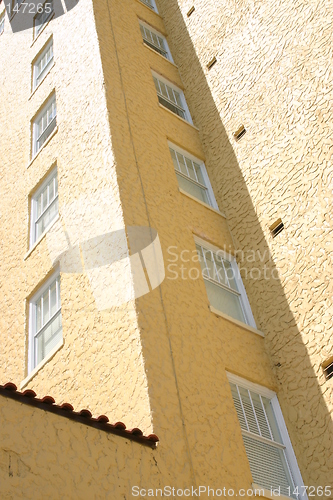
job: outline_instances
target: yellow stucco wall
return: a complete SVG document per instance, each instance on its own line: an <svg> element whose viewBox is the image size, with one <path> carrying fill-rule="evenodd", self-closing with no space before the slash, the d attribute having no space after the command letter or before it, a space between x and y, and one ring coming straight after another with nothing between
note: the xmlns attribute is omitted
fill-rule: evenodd
<svg viewBox="0 0 333 500"><path fill-rule="evenodd" d="M158 7L163 16L173 57L179 68L191 112L199 129L207 167L219 206L226 213L238 253L238 259L251 305L258 325L265 333L265 344L278 381L278 394L305 484L323 484L331 481L332 461L332 380L325 381L320 364L332 354L332 283L329 270L332 266L332 124L331 101L332 10L328 1L321 1L308 4L301 2L216 2L208 0L158 0ZM286 229L273 240L270 234L269 226L281 216ZM243 124L248 132L238 143L234 140L233 133ZM217 62L209 71L207 65L215 55ZM187 14L193 5L196 9L188 18Z"/></svg>
<svg viewBox="0 0 333 500"><path fill-rule="evenodd" d="M79 499L106 498L119 499L130 498L131 487L151 481L152 486L159 486L161 480L155 458L156 451L131 441L87 426L0 396L1 432L0 459L0 475L1 479L0 494L3 499L33 499L58 499L64 497L71 499Z"/></svg>
<svg viewBox="0 0 333 500"><path fill-rule="evenodd" d="M111 192L110 219L114 230L127 226L150 226L158 231L166 268L166 277L160 287L134 301L100 312L96 305L85 274L61 273L61 292L64 345L26 385L41 395L49 393L59 402L70 401L78 410L83 405L95 414L106 413L112 421L123 420L128 427L140 427L145 433L153 430L162 440L156 451L131 452L128 467L124 465L127 455L123 444L118 444L121 458L120 495L129 491L129 477L139 478L147 488L150 480L176 486L209 484L213 487L250 488L252 480L226 373L231 372L276 391L282 402L287 424L304 479L327 482L327 470L307 475L310 460L308 455L301 456L303 435L299 433L287 395L277 382L267 350L276 340L277 321L268 322L261 306L270 298L270 307L287 307L280 283L267 289L257 281L246 280L246 287L256 322L268 339L211 313L203 279L188 279L188 268L199 270L198 262L181 262L181 251L195 252L194 235L234 253L242 240L236 222L241 216L232 210L227 193L234 194L233 204L249 203L245 181L238 176L238 194L234 193L233 178L226 165L235 165L236 159L210 96L185 32L176 29L183 22L173 0L170 18L165 8L165 27L161 17L136 0L110 0L104 3L81 0L76 9L51 23L33 45L31 32L12 36L6 32L0 39L4 48L2 61L5 67L11 67L14 56L19 60L11 72L0 73L0 82L11 102L1 102L1 112L6 109L6 120L0 123L3 146L1 215L5 234L1 272L3 314L0 322L4 348L1 353L1 381L13 380L18 386L27 375L27 300L50 271L52 264L46 237L24 261L28 246L28 196L56 160L58 164L60 219L51 231L55 234L67 225L64 214L73 200L89 199L104 190ZM220 209L227 213L228 219L180 193L168 147L168 139L205 161ZM56 91L58 132L28 168L30 144L29 125L31 118L54 87ZM159 106L152 77L152 69L185 90L195 127L186 123ZM55 65L30 100L30 64L53 30ZM171 50L180 69L143 45L138 22L140 18L162 32L168 31ZM79 432L75 456L85 456L85 445ZM252 211L242 223L248 227L257 220ZM172 258L170 249L179 256L176 267L169 268ZM292 313L286 309L284 329L292 322ZM101 449L94 449L91 456L99 456L105 444L100 436ZM173 278L183 263L185 267L184 277ZM157 460L160 480L155 479L153 457ZM257 232L260 250L268 247ZM316 444L306 444L313 459ZM21 455L19 436L14 453ZM9 402L6 422L14 409ZM97 474L109 474L105 464ZM293 339L302 354L304 349L297 339ZM199 72L189 74L188 63ZM89 206L85 213L89 233L89 214ZM229 224L235 232L236 244L231 236ZM38 431L31 422L32 436ZM23 82L16 93L16 81ZM66 456L66 448L58 452ZM77 470L81 470L76 457Z"/></svg>
<svg viewBox="0 0 333 500"><path fill-rule="evenodd" d="M1 320L2 343L0 369L2 383L11 380L19 387L27 375L28 335L28 300L53 269L49 242L67 228L64 213L70 212L71 203L77 202L84 222L80 223L89 238L92 229L96 235L100 234L100 220L94 217L91 208L84 201L103 191L109 192L110 228L118 231L124 225L106 110L102 71L91 2L83 0L81 4L65 15L50 22L33 43L32 29L12 35L6 16L5 32L1 37L1 69L1 116L6 118L1 120L1 226L2 230L1 301L4 311ZM27 385L41 395L51 393L59 400L73 399L75 405L86 405L94 413L108 413L113 421L124 420L127 425L152 430L146 379L141 351L138 322L133 300L114 310L98 311L87 277L81 273L61 272L61 296L64 345ZM58 170L60 219L25 259L29 246L29 197L56 162ZM58 131L31 163L31 146L30 121L54 88L56 93ZM52 34L53 38L55 64L37 90L31 96L31 63Z"/></svg>

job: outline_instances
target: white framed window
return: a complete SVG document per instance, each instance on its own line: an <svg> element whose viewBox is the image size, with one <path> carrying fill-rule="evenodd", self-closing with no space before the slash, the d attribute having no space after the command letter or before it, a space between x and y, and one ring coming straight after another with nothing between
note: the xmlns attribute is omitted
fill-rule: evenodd
<svg viewBox="0 0 333 500"><path fill-rule="evenodd" d="M155 87L157 92L159 103L180 117L189 122L192 123L192 121L186 102L184 95L181 89L180 89L159 75L153 72L153 76Z"/></svg>
<svg viewBox="0 0 333 500"><path fill-rule="evenodd" d="M218 248L196 237L195 241L204 280L209 301L212 306L219 311L239 321L247 324L255 328L256 326L238 268L235 258Z"/></svg>
<svg viewBox="0 0 333 500"><path fill-rule="evenodd" d="M54 93L51 98L49 98L40 111L34 120L32 126L32 138L33 142L32 149L32 156L34 157L43 145L47 139L56 127L56 98Z"/></svg>
<svg viewBox="0 0 333 500"><path fill-rule="evenodd" d="M141 2L153 10L153 11L158 12L155 1L153 0L140 0Z"/></svg>
<svg viewBox="0 0 333 500"><path fill-rule="evenodd" d="M54 12L53 4L53 0L46 0L46 1L37 13L34 19L33 26L34 24L34 38L36 38L42 30L45 25L49 20L53 14ZM39 8L40 4L38 4Z"/></svg>
<svg viewBox="0 0 333 500"><path fill-rule="evenodd" d="M307 497L301 476L276 394L268 389L243 379L233 374L227 373L234 403L241 428L245 449L249 462L254 484L270 492L271 488L280 492L281 495L295 499L307 499Z"/></svg>
<svg viewBox="0 0 333 500"><path fill-rule="evenodd" d="M155 30L144 22L140 21L139 26L140 24L140 29L143 41L146 45L154 50L167 59L173 62L172 56L166 40L162 34Z"/></svg>
<svg viewBox="0 0 333 500"><path fill-rule="evenodd" d="M46 232L48 228L59 212L58 189L57 169L55 168L31 198L31 219L30 242L30 246L33 246L35 242L39 239L42 234Z"/></svg>
<svg viewBox="0 0 333 500"><path fill-rule="evenodd" d="M5 19L5 15L3 12L3 15L0 15L0 36L4 33Z"/></svg>
<svg viewBox="0 0 333 500"><path fill-rule="evenodd" d="M204 163L187 152L169 142L168 144L180 188L199 200L211 206L216 209L218 208L208 176Z"/></svg>
<svg viewBox="0 0 333 500"><path fill-rule="evenodd" d="M40 288L30 301L29 308L29 353L28 372L32 371L50 352L62 339L62 326L61 313L60 290L60 275L58 271Z"/></svg>
<svg viewBox="0 0 333 500"><path fill-rule="evenodd" d="M33 64L33 90L35 89L50 70L52 66L53 60L53 40L52 37Z"/></svg>

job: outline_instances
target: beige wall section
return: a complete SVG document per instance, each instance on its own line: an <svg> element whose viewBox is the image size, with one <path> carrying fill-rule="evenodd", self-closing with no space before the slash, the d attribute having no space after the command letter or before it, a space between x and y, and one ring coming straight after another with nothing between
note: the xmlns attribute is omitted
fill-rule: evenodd
<svg viewBox="0 0 333 500"><path fill-rule="evenodd" d="M118 500L131 497L131 487L148 483L155 487L161 486L161 475L156 459L157 451L128 440L55 415L36 408L30 407L1 396L0 400L1 432L0 461L1 499L33 499L58 499L64 495L69 499L85 499L110 498Z"/></svg>
<svg viewBox="0 0 333 500"><path fill-rule="evenodd" d="M332 83L332 10L328 0L306 4L292 1L218 2L207 0L157 0L158 6L164 19L170 48L181 75L192 116L199 129L208 170L219 206L226 214L239 253L239 262L252 309L258 325L266 334L266 347L279 382L278 395L305 484L321 485L330 483L332 467L332 424L331 420L333 379L325 382L320 365L332 352L332 281L329 276L332 265ZM286 228L275 240L270 237L269 226L281 216ZM232 135L243 123L247 130L246 135L237 144ZM239 357L236 364L229 358L226 366L240 371L244 365ZM209 72L206 66L215 55L218 61ZM193 4L196 9L189 18L187 13ZM250 274L253 268L259 269L260 279L257 272Z"/></svg>
<svg viewBox="0 0 333 500"><path fill-rule="evenodd" d="M2 228L1 301L1 382L12 381L18 385L27 375L27 350L28 314L26 300L50 272L54 255L51 236L60 234L62 230L69 231L65 215L76 210L84 220L80 226L83 240L104 232L99 217L94 218L92 208L87 202L100 193L110 193L105 210L109 210L110 230L118 230L124 226L107 116L103 79L91 2L83 0L69 13L49 23L33 44L31 30L12 35L7 17L5 32L0 38L1 66L7 70L1 72L1 104L1 224ZM76 408L87 407L94 413L107 413L112 421L123 421L129 427L139 427L146 431L151 430L151 417L135 305L133 301L106 311L98 311L86 274L61 271L61 296L64 345L27 385L41 395L52 393L59 402L70 400ZM28 196L55 163L58 167L60 219L24 261L24 256L28 250L29 226ZM54 88L56 92L58 132L30 165L30 120ZM31 97L31 63L52 33L55 65ZM118 275L118 282L122 283L123 275Z"/></svg>

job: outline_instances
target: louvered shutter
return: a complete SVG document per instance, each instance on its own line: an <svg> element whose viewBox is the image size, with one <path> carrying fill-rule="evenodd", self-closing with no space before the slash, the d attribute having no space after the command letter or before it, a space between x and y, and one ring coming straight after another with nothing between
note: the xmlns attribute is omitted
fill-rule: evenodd
<svg viewBox="0 0 333 500"><path fill-rule="evenodd" d="M240 425L243 432L243 439L254 483L258 484L268 490L280 488L280 493L289 497L295 487L293 479L291 475L281 438L272 408L268 399L258 394L241 387L233 383L230 383L232 394ZM298 497L291 494L293 499Z"/></svg>

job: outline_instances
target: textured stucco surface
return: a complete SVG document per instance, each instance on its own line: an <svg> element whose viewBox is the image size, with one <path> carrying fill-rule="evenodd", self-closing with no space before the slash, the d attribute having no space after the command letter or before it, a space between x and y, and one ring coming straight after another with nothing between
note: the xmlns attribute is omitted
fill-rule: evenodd
<svg viewBox="0 0 333 500"><path fill-rule="evenodd" d="M0 456L1 498L8 499L33 499L57 499L64 497L71 499L117 499L131 498L131 487L149 482L157 488L161 482L161 475L156 462L156 450L152 450L127 440L86 426L0 396L1 435Z"/></svg>
<svg viewBox="0 0 333 500"><path fill-rule="evenodd" d="M159 0L158 4L164 20L173 57L179 69L194 122L199 128L207 167L219 206L226 214L238 253L238 259L257 325L266 334L265 345L278 380L278 395L305 484L328 484L332 479L332 380L324 381L321 363L332 354L332 281L330 277L332 266L332 36L333 17L332 6L328 1L301 2L287 1L216 2L208 0ZM273 240L270 234L269 226L281 216L286 229ZM238 144L232 135L243 123L247 131ZM209 71L206 66L215 55L217 62ZM187 18L187 13L193 4L196 10Z"/></svg>
<svg viewBox="0 0 333 500"><path fill-rule="evenodd" d="M141 478L147 487L152 476L157 481L151 468L152 453L158 453L158 468L162 483L180 486L210 484L212 487L249 488L252 480L225 370L277 391L304 477L317 484L318 474L305 476L313 456L319 464L320 450L315 456L313 448L318 447L319 425L307 439L311 424L301 423L296 414L305 404L304 389L295 388L300 400L298 409L278 382L266 349L281 349L283 338L292 332L295 352L305 351L280 282L267 287L257 280L244 280L257 325L267 336L266 347L264 338L210 312L203 278L190 279L189 270L200 271L198 261L180 260L195 255L194 234L234 254L239 246L254 245L253 232L262 250L268 248L254 209L245 215L248 203L252 204L233 152L175 2L170 0L163 19L137 0L81 1L78 7L52 24L56 65L30 100L30 62L47 39L47 31L30 48L31 34L21 34L14 43L5 32L0 41L5 48L0 64L10 68L16 52L21 62L10 73L0 71L1 84L12 102L1 102L7 120L0 124L6 154L1 166L4 195L1 200L2 229L8 238L3 238L3 264L1 277L4 314L0 317L4 348L1 353L1 379L19 384L26 375L27 299L50 271L51 258L45 237L26 260L22 260L28 248L28 195L56 160L59 178L60 222L52 230L66 229L65 208L82 196L88 199L100 191L112 190L114 205L110 217L115 230L124 226L152 226L159 235L165 260L166 277L160 287L138 299L111 310L98 311L85 274L61 273L64 346L27 385L40 395L50 393L59 402L69 400L78 409L83 405L95 413L106 413L112 421L123 420L128 427L138 426L146 433L152 429L161 438L157 452L143 450L139 458L134 450L127 467L121 443L121 458L112 473L120 472L121 493L110 498L122 498L129 491L129 478L145 471ZM168 147L168 139L206 162L220 209L227 213L228 219L180 193ZM29 120L55 86L58 104L58 132L29 167ZM159 106L151 73L152 70L184 88L194 123L199 130ZM139 18L164 33L168 30L171 51L180 69L143 45L139 28ZM77 436L77 456L83 455L86 444ZM275 308L282 308L285 315L283 323ZM24 43L30 56L18 50ZM16 93L15 83L19 79L23 84ZM301 453L311 451L311 460ZM15 222L11 208L15 200ZM293 354L289 346L284 358ZM280 373L288 379L286 367ZM327 415L319 403L326 424ZM314 377L314 397L318 401ZM234 232L235 242L229 230L229 224ZM15 191L11 187L20 178ZM315 436L317 445L309 445Z"/></svg>
<svg viewBox="0 0 333 500"><path fill-rule="evenodd" d="M108 123L101 65L91 2L83 0L71 12L49 23L33 44L31 30L12 34L6 17L5 32L0 38L1 122L1 239L2 243L1 282L1 302L4 313L1 318L1 379L3 383L9 380L19 386L27 375L28 329L28 299L52 271L54 256L50 242L63 231L70 232L64 215L72 211L73 204L81 218L79 222L83 240L104 232L104 226L86 200L95 198L100 193L110 193L108 206L111 231L121 229L124 225ZM146 380L143 364L136 312L133 301L115 308L102 311L98 311L86 273L70 271L77 268L74 255L74 262L67 261L69 272L61 272L61 297L64 345L48 363L36 374L26 387L33 388L39 395L51 393L60 401L71 399L77 408L84 404L94 413L109 413L111 420L124 421L129 426L152 430ZM60 219L24 261L29 245L29 196L56 163L58 171ZM56 95L58 132L30 164L31 135L29 122L54 88ZM52 34L53 38L55 65L31 97L31 63ZM119 273L118 283L123 279Z"/></svg>

